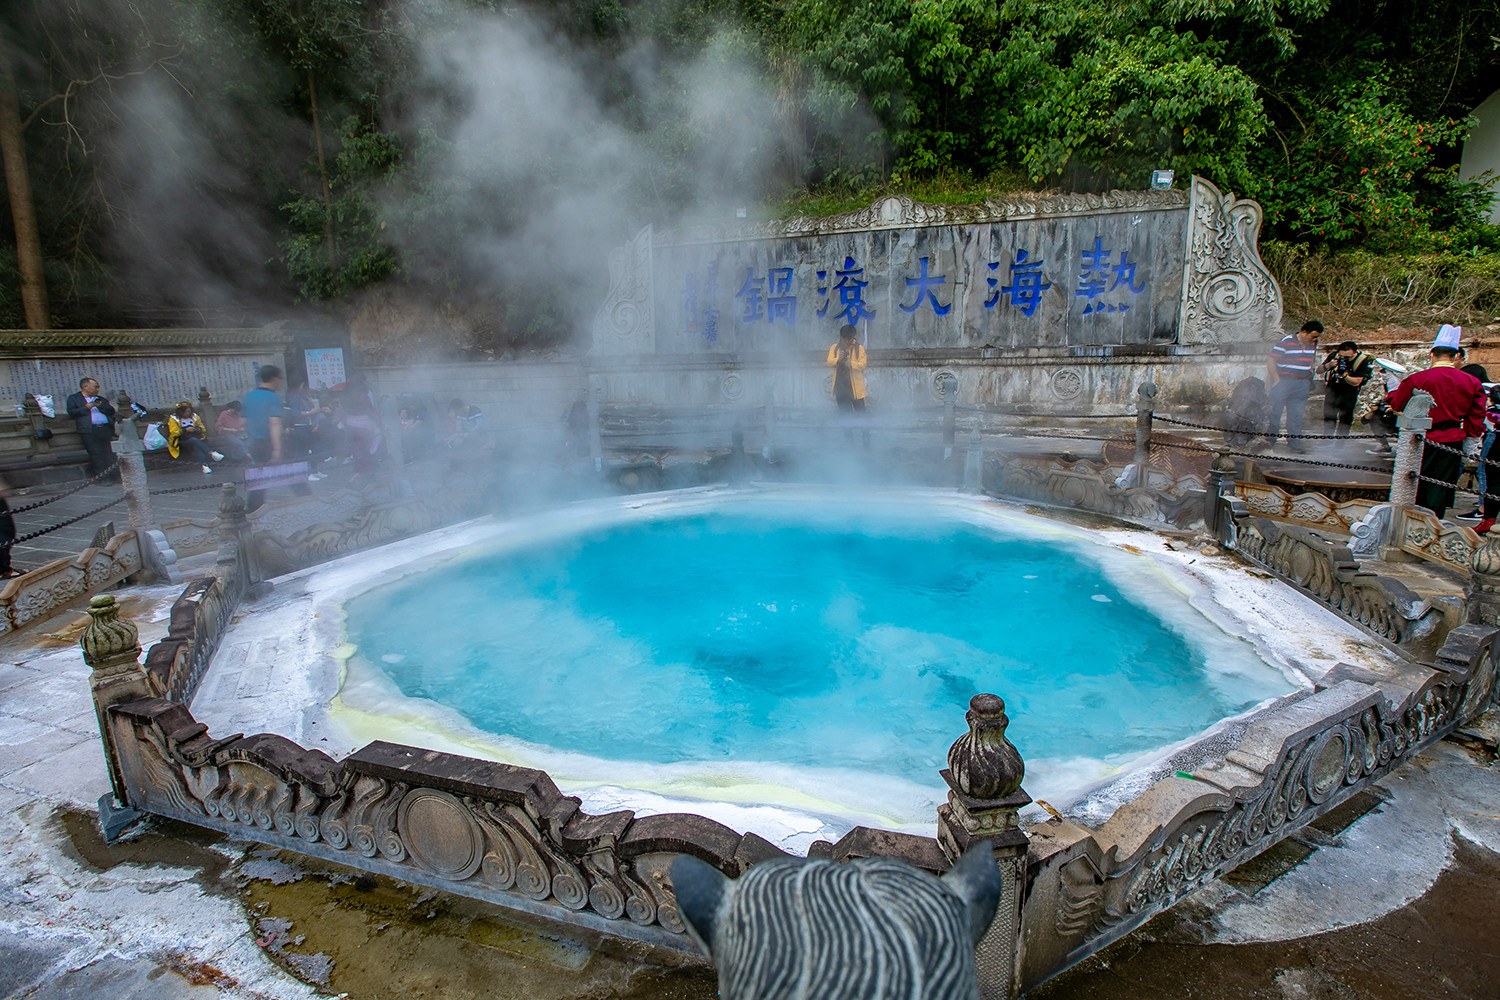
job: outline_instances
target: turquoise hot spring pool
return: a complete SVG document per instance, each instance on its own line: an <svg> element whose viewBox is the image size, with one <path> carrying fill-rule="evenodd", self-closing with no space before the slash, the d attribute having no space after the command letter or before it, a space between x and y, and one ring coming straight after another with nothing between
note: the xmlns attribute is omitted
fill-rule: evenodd
<svg viewBox="0 0 1500 1000"><path fill-rule="evenodd" d="M794 786L800 806L824 802L913 822L903 803L937 796L947 747L963 730L968 699L979 691L997 692L1007 701L1011 737L1032 770L1083 765L1080 775L1175 743L1294 688L1284 675L1193 607L1188 592L1147 556L1092 542L1079 531L1038 529L1031 518L979 518L942 508L790 503L664 513L462 556L353 597L345 605L347 635L360 664L409 707L422 704L515 750L516 762L576 772L602 782L650 787L664 774L701 773L708 785Z"/></svg>

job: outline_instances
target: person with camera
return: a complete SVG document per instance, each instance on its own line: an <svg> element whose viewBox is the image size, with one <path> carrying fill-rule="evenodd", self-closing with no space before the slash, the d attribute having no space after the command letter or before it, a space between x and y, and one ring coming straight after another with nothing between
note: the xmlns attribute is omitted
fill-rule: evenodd
<svg viewBox="0 0 1500 1000"><path fill-rule="evenodd" d="M1349 436L1361 387L1372 376L1373 356L1361 351L1354 341L1344 341L1318 366L1327 383L1323 414L1324 424L1333 424L1333 433L1338 436Z"/></svg>

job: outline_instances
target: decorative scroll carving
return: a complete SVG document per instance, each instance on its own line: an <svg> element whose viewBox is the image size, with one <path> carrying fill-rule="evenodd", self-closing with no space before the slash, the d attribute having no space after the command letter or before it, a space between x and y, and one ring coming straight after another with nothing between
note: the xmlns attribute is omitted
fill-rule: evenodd
<svg viewBox="0 0 1500 1000"><path fill-rule="evenodd" d="M594 320L593 335L595 348L602 353L651 353L655 351L652 258L653 231L651 226L646 226L627 244L612 251L609 256L610 289Z"/></svg>
<svg viewBox="0 0 1500 1000"><path fill-rule="evenodd" d="M1120 488L1114 485L1125 473L1121 466L1104 467L1085 461L1071 462L1054 457L1017 455L1004 460L992 459L987 462L984 475L984 488L993 494L1084 508L1116 516L1140 520L1183 524L1201 518L1203 481L1195 475L1175 479L1160 470L1151 469L1146 487Z"/></svg>
<svg viewBox="0 0 1500 1000"><path fill-rule="evenodd" d="M1368 511L1365 516L1349 525L1350 547L1353 557L1357 560L1368 560L1380 558L1380 552L1390 531L1393 507L1389 504L1377 504Z"/></svg>
<svg viewBox="0 0 1500 1000"><path fill-rule="evenodd" d="M1391 515L1393 519L1392 532L1388 537L1404 552L1440 564L1465 575L1470 572L1471 558L1482 539L1473 529L1441 520L1426 510L1404 506L1392 506Z"/></svg>
<svg viewBox="0 0 1500 1000"><path fill-rule="evenodd" d="M1329 811L1493 703L1497 695L1496 629L1469 625L1454 629L1433 664L1416 668L1415 685L1391 702L1390 692L1340 675L1337 667L1322 691L1250 723L1242 742L1221 761L1210 762L1189 777L1167 777L1118 810L1094 833L1057 820L1033 828L1033 843L1049 844L1051 837L1072 840L1068 847L1032 862L1039 868L1030 891L1047 912L1028 913L1027 953L1022 978L1026 989L1122 936L1179 899L1264 850L1296 828Z"/></svg>
<svg viewBox="0 0 1500 1000"><path fill-rule="evenodd" d="M1255 515L1352 534L1352 526L1367 517L1378 502L1370 500L1355 500L1337 503L1320 493L1289 493L1276 485L1257 483L1235 482L1235 492Z"/></svg>
<svg viewBox="0 0 1500 1000"><path fill-rule="evenodd" d="M103 548L85 548L76 558L56 560L4 583L0 590L0 635L50 617L76 603L79 599L119 581L139 571L143 565L139 542L135 530L128 530L112 537Z"/></svg>
<svg viewBox="0 0 1500 1000"><path fill-rule="evenodd" d="M314 525L284 538L270 533L256 533L255 538L256 553L265 576L273 576L477 515L482 511L482 499L476 489L460 484L438 496L406 498L365 508L348 521Z"/></svg>
<svg viewBox="0 0 1500 1000"><path fill-rule="evenodd" d="M1229 546L1243 556L1264 566L1338 614L1388 642L1405 648L1429 644L1444 616L1426 600L1418 597L1397 580L1360 571L1348 547L1335 545L1306 530L1236 512Z"/></svg>
<svg viewBox="0 0 1500 1000"><path fill-rule="evenodd" d="M146 668L170 698L184 702L191 700L218 647L219 641L237 606L243 581L236 581L232 573L229 577L214 576L198 579L189 584L172 607L168 636L152 646L146 657Z"/></svg>
<svg viewBox="0 0 1500 1000"><path fill-rule="evenodd" d="M1282 303L1280 288L1259 257L1258 240L1263 214L1259 203L1222 194L1214 184L1196 175L1192 181L1182 307L1178 339L1181 344L1211 344L1264 340L1281 327Z"/></svg>

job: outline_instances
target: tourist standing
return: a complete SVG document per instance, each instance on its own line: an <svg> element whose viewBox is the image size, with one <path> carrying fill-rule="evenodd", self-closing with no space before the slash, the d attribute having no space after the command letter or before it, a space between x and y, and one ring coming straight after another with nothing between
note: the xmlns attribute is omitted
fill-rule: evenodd
<svg viewBox="0 0 1500 1000"><path fill-rule="evenodd" d="M1310 394L1310 385L1316 360L1318 340L1323 331L1323 324L1314 320L1303 324L1299 332L1282 338L1273 348L1267 364L1267 389L1270 405L1270 413L1266 436L1273 442L1279 436L1283 409L1286 414L1286 429L1289 449L1296 453L1305 453L1306 449L1298 439L1302 433L1305 413Z"/></svg>
<svg viewBox="0 0 1500 1000"><path fill-rule="evenodd" d="M866 352L857 339L857 329L852 325L846 324L841 327L839 340L829 348L826 366L834 368L833 395L837 406L841 413L864 413L866 394L863 373L867 364ZM864 448L870 448L869 429L866 425L862 430ZM853 441L852 428L845 427L845 440Z"/></svg>
<svg viewBox="0 0 1500 1000"><path fill-rule="evenodd" d="M1435 399L1430 414L1432 425L1425 437L1416 502L1442 518L1453 504L1456 484L1463 470L1464 455L1477 459L1484 428L1488 394L1479 379L1457 368L1461 328L1443 324L1431 350L1432 368L1410 374L1387 399L1391 409L1401 414L1415 391L1423 390ZM1461 448L1463 456L1451 450ZM1447 448L1435 448L1434 443Z"/></svg>
<svg viewBox="0 0 1500 1000"><path fill-rule="evenodd" d="M271 365L261 366L258 375L260 385L245 396L241 408L249 441L251 459L258 465L279 464L282 459L282 443L286 413L279 392L283 379L280 369ZM264 488L248 490L247 512L253 512L265 503L265 492ZM304 496L312 494L307 482L298 482L291 487L296 495Z"/></svg>
<svg viewBox="0 0 1500 1000"><path fill-rule="evenodd" d="M115 464L116 460L111 447L114 436L113 419L116 411L112 405L100 395L100 384L90 376L80 380L80 391L69 396L66 402L67 414L75 419L75 427L89 456L93 474L98 476Z"/></svg>
<svg viewBox="0 0 1500 1000"><path fill-rule="evenodd" d="M1361 387L1372 375L1373 357L1359 350L1358 345L1352 341L1345 341L1319 365L1319 371L1325 376L1327 386L1324 404L1324 423L1333 425L1332 430L1336 436L1349 436Z"/></svg>

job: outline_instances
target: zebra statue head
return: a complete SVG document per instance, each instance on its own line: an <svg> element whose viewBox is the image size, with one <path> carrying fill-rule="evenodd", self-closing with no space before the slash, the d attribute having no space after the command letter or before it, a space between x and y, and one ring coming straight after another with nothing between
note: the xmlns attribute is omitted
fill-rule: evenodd
<svg viewBox="0 0 1500 1000"><path fill-rule="evenodd" d="M688 930L718 969L721 1000L974 1000L978 995L974 950L994 916L1004 883L989 840L975 845L941 879L893 858L870 858L843 863L814 859L783 859L757 864L734 882L698 859L680 855L672 864L673 889Z"/></svg>

